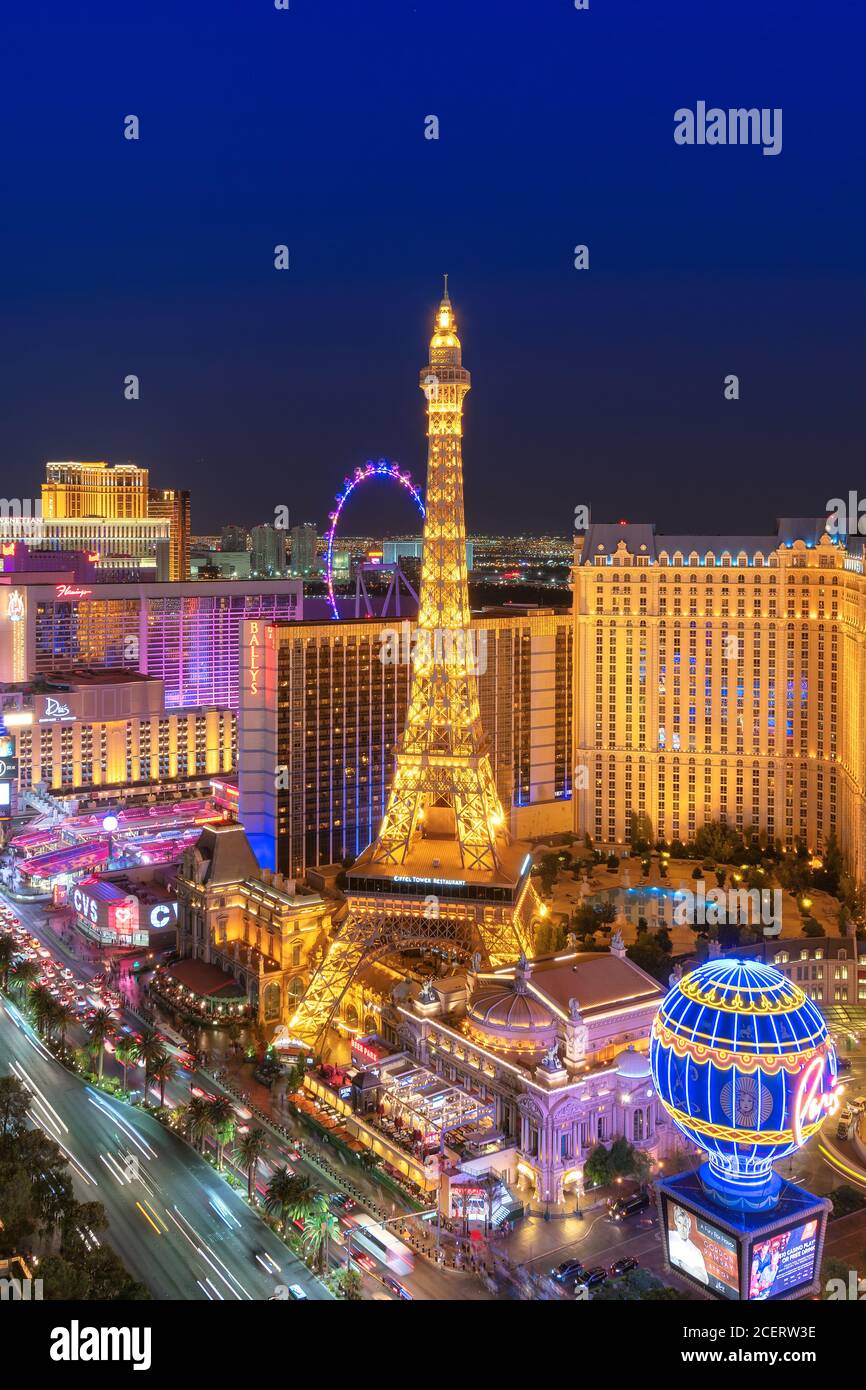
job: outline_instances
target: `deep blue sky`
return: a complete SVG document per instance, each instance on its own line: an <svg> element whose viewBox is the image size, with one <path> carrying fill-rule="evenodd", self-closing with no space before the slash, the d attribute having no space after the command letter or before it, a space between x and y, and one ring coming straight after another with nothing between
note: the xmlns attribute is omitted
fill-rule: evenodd
<svg viewBox="0 0 866 1390"><path fill-rule="evenodd" d="M656 520L661 529L758 532L780 514L810 514L862 482L866 301L862 73L866 21L856 0L729 0L723 5L595 0L584 14L568 0L293 1L287 14L267 0L147 0L147 4L43 2L6 11L0 86L4 332L0 365L1 493L33 496L46 458L131 459L150 466L154 482L191 487L194 531L269 516L277 503L321 525L345 470L371 456L391 456L424 477L423 399L416 385L444 270L448 269L473 387L466 406L467 521L471 530L569 530L575 503L590 503L595 519ZM722 106L783 107L783 153L774 159L753 148L679 148L673 141L673 112L700 99ZM141 376L142 400L125 403L121 383L128 371ZM723 400L725 373L740 374L742 400ZM591 271L573 270L572 247L589 243ZM291 270L273 270L274 243L289 243ZM415 526L414 515L386 507L383 524ZM142 120L138 144L121 136L128 112ZM423 139L424 116L440 117L439 142Z"/></svg>

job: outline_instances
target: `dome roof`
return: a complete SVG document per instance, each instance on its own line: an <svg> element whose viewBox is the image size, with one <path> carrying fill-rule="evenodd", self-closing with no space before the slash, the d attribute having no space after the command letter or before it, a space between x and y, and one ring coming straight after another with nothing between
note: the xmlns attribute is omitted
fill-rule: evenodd
<svg viewBox="0 0 866 1390"><path fill-rule="evenodd" d="M541 1032L554 1030L556 1026L555 1020L547 1008L532 994L514 991L509 982L509 987L481 995L474 1001L469 1016L480 1026L524 1032Z"/></svg>
<svg viewBox="0 0 866 1390"><path fill-rule="evenodd" d="M618 1076L628 1079L645 1079L651 1075L651 1068L648 1056L636 1051L632 1044L626 1049L618 1054L616 1060L616 1070Z"/></svg>

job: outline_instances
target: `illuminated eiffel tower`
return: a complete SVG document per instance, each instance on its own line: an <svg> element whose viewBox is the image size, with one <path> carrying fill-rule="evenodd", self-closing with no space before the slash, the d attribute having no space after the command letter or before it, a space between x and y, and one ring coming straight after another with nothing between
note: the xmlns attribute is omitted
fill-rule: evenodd
<svg viewBox="0 0 866 1390"><path fill-rule="evenodd" d="M462 403L471 381L465 368L445 276L445 287L420 384L427 400L428 460L419 615L413 646L413 673L407 722L399 745L392 788L378 836L348 871L348 916L300 1003L290 1026L292 1034L314 1048L319 1046L349 984L360 967L386 955L434 948L465 960L478 952L485 967L496 967L532 951L532 919L541 909L529 877L530 857L526 847L510 840L495 784L487 743L482 729L477 684L479 662L470 626L462 472Z"/></svg>

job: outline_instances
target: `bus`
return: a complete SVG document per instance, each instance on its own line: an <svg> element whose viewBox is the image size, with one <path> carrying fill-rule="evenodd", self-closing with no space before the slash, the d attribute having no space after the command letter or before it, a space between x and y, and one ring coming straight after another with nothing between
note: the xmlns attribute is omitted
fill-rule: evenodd
<svg viewBox="0 0 866 1390"><path fill-rule="evenodd" d="M394 1273L405 1275L411 1273L414 1266L414 1257L409 1247L395 1237L392 1232L368 1215L360 1213L346 1219L346 1229L352 1250L365 1251Z"/></svg>

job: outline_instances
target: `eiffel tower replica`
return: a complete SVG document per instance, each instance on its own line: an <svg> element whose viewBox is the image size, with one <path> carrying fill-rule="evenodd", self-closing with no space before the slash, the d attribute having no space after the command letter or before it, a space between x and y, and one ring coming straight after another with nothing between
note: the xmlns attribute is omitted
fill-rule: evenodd
<svg viewBox="0 0 866 1390"><path fill-rule="evenodd" d="M470 626L462 472L462 404L470 385L448 291L447 278L420 384L427 400L428 458L419 614L415 633L410 703L387 807L376 840L361 854L347 874L348 917L308 987L289 1026L294 1037L321 1051L330 1022L358 969L382 957L431 949L493 969L532 952L533 920L542 910L529 877L531 861L527 846L511 840L493 776L488 745L481 724L473 630Z"/></svg>

